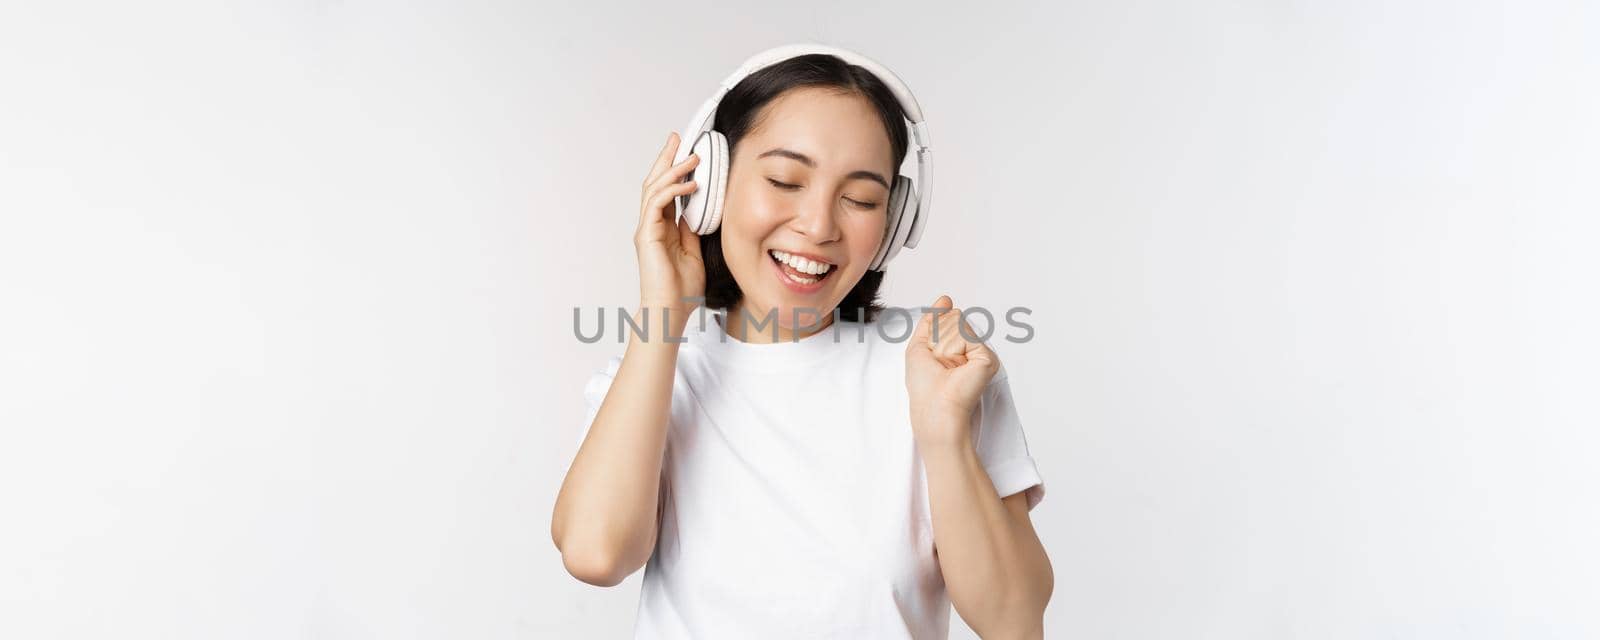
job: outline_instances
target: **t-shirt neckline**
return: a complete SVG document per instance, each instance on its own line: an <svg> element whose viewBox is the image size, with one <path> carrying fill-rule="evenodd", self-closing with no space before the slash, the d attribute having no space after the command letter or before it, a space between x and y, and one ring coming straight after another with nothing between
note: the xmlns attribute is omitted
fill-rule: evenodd
<svg viewBox="0 0 1600 640"><path fill-rule="evenodd" d="M770 343L747 343L727 333L722 323L726 316L726 311L712 311L701 314L689 322L688 340L721 362L744 368L771 370L789 369L814 364L831 354L855 346L865 346L873 329L867 324L837 320L831 325L798 340L788 339ZM863 333L858 345L857 328ZM770 335L771 326L761 329Z"/></svg>

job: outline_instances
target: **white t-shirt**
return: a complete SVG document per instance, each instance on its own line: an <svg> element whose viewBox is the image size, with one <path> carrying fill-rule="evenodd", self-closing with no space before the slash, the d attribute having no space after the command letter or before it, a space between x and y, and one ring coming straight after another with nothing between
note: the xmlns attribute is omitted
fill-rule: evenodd
<svg viewBox="0 0 1600 640"><path fill-rule="evenodd" d="M723 332L720 315L703 312L690 320L678 355L661 486L664 509L657 545L645 569L633 636L640 639L829 638L947 639L950 605L934 549L927 481L910 425L903 356L915 320L891 308L872 323L841 322L804 339L767 344L741 342ZM1002 363L974 415L976 451L1001 497L1025 490L1030 511L1042 499L1045 488L1028 448ZM590 379L583 392L588 404L585 435L620 366L620 355Z"/></svg>

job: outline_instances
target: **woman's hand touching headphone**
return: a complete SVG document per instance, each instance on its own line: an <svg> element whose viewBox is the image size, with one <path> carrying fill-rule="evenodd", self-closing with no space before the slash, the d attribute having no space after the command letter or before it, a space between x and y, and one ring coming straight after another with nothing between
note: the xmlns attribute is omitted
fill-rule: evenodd
<svg viewBox="0 0 1600 640"><path fill-rule="evenodd" d="M656 159L643 183L639 224L634 239L640 271L641 305L652 316L659 317L663 309L670 309L673 323L681 327L686 326L688 315L698 305L684 298L704 298L706 277L698 237L684 220L673 223L676 212L673 204L676 197L689 194L699 187L695 182L680 182L699 162L698 156L692 154L676 165L670 165L681 140L674 131Z"/></svg>

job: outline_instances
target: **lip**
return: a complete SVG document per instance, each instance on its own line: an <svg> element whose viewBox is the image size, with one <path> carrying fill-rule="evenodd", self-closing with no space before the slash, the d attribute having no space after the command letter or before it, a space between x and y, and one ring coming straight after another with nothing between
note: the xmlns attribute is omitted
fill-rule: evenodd
<svg viewBox="0 0 1600 640"><path fill-rule="evenodd" d="M804 295L814 294L822 289L827 280L823 279L811 284L802 284L789 279L779 262L769 255L767 261L774 275L780 283L793 292Z"/></svg>

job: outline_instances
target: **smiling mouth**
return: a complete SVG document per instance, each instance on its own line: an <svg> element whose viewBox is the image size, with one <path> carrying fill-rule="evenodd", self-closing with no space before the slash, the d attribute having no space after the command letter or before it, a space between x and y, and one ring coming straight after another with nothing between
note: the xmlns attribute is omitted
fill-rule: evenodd
<svg viewBox="0 0 1600 640"><path fill-rule="evenodd" d="M837 269L836 265L821 263L796 256L777 250L769 250L768 254L770 259L780 268L784 276L796 284L803 286L810 286L818 284L832 275Z"/></svg>

